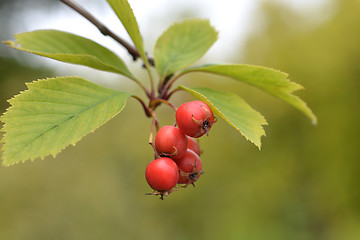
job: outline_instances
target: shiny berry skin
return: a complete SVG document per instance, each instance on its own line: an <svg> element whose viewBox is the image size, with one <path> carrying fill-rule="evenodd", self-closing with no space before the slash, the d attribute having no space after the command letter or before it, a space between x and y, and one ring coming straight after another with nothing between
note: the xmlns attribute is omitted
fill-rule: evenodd
<svg viewBox="0 0 360 240"><path fill-rule="evenodd" d="M151 188L157 191L168 191L174 187L175 187L178 181L179 177L179 171L176 163L172 159L165 157L156 159L149 163L145 171L146 180Z"/></svg>
<svg viewBox="0 0 360 240"><path fill-rule="evenodd" d="M187 148L193 151L199 156L200 156L201 152L198 141L195 139L190 137L186 137L188 138L188 146Z"/></svg>
<svg viewBox="0 0 360 240"><path fill-rule="evenodd" d="M194 152L188 149L184 156L176 161L176 163L180 172L179 177L178 183L183 184L192 184L196 181L197 181L200 176L203 173L202 168L202 163L200 157Z"/></svg>
<svg viewBox="0 0 360 240"><path fill-rule="evenodd" d="M166 125L161 128L160 129L156 135L155 140L155 147L159 155L169 157L173 159L178 159L184 155L186 151L188 144L188 140L186 136L177 128L173 126Z"/></svg>
<svg viewBox="0 0 360 240"><path fill-rule="evenodd" d="M212 126L216 121L214 117L213 113L210 107L202 101L197 100L195 101L187 102L183 104L177 109L176 114L176 121L179 128L185 135L196 138L200 137L206 133L207 134Z"/></svg>

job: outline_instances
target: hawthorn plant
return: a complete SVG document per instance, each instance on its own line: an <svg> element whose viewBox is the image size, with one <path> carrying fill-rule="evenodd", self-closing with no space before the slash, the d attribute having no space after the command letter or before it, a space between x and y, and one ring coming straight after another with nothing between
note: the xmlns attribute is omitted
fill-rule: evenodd
<svg viewBox="0 0 360 240"><path fill-rule="evenodd" d="M70 0L60 0L83 16L97 27L103 35L109 36L126 48L134 61L141 59L144 71L147 71L149 84L146 84L131 72L121 58L108 49L91 40L66 32L54 30L41 30L16 34L14 41L3 42L16 49L61 61L119 74L137 83L147 97L143 98L132 93L105 88L80 77L69 76L43 79L26 84L28 89L9 100L10 106L0 119L3 123L2 153L3 165L8 166L28 160L41 159L49 155L55 156L67 146L74 145L87 134L94 131L121 112L129 98L134 98L140 103L147 117L152 118L150 137L150 143L154 150L155 160L151 162L146 170L146 178L150 186L155 190L154 194L163 196L177 189L180 184L192 184L198 179L202 172L198 142L193 140L208 132L216 120L213 113L224 120L260 149L261 145L261 138L265 133L262 126L267 124L264 117L236 94L206 87L190 87L175 84L182 76L196 72L219 75L252 85L292 105L316 123L317 119L305 102L292 93L303 88L298 84L290 81L286 73L266 67L242 64L211 64L191 66L207 52L217 39L218 33L210 24L208 20L198 19L191 19L171 25L157 40L153 52L153 58L148 56L144 49L143 42L136 19L127 0L107 0L130 36L132 44L127 42L106 27L88 12ZM154 131L160 130L160 124L156 116L155 109L162 104L167 104L176 111L176 123L160 133L153 145ZM170 101L171 97L180 91L188 92L197 100L183 105L177 109Z"/></svg>

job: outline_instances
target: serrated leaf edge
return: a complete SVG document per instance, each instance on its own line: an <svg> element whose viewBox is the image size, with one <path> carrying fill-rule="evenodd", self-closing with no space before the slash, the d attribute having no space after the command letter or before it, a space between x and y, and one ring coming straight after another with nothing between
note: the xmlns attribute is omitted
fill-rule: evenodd
<svg viewBox="0 0 360 240"><path fill-rule="evenodd" d="M133 18L136 24L136 32L138 33L141 40L140 45L141 43L141 49L139 49L139 47L135 42L132 37L134 37L130 33L125 25L122 21L120 17L113 7L111 3L107 0L108 3L117 16L120 21L123 25L126 31L130 37L137 50L147 69L151 69L149 67L149 62L145 51L143 39L140 30L139 25L137 21L136 17L132 8L129 2L127 0L126 3L127 3Z"/></svg>
<svg viewBox="0 0 360 240"><path fill-rule="evenodd" d="M71 143L64 147L63 147L56 153L55 154L51 153L46 154L46 155L33 158L28 158L21 161L19 161L12 163L6 163L4 159L2 162L2 166L7 167L8 167L21 163L23 163L29 160L32 162L39 158L43 161L47 156L51 155L54 158L66 148L70 146L74 146L81 140L89 134L94 132L96 130L115 117L117 114L111 118L104 122L99 126L81 138ZM3 146L0 146L0 152L4 152L4 149L3 149L5 141L6 132L5 131L5 127L6 123L2 120L6 118L6 114L11 107L12 109L11 100L12 100L16 98L18 96L30 90L26 89L13 96L13 97L7 100L10 104L10 105L6 110L0 117L0 121L1 123L2 121L3 125L0 130L0 131L4 133L1 139L0 140L0 144ZM25 85L28 86L34 83L34 82L43 81L59 78L59 77L47 77L49 78L38 79L31 82L26 82ZM126 104L124 104L122 108L119 110L118 115L124 109ZM81 77L73 76L68 76L64 77L60 77L63 78L70 77L76 78L80 78ZM130 98L134 94L128 93Z"/></svg>
<svg viewBox="0 0 360 240"><path fill-rule="evenodd" d="M200 69L209 66L213 66L222 65L227 66L236 65L243 66L258 67L262 68L283 74L283 80L290 85L285 90L280 92L285 93L291 97L297 99L304 106L307 111L304 111L291 104L290 105L297 109L311 119L312 125L317 125L317 118L305 101L304 101L298 96L293 93L299 90L306 90L301 84L294 82L289 79L289 74L280 70L272 68L249 64L207 64L199 66L194 66L183 69L178 75L177 78L188 73L195 72L201 72L225 77L239 81L252 86L261 90L264 91L262 88L253 84L233 78L233 77L218 73L207 71ZM270 92L266 92L269 94L278 98L284 102L290 104L276 94Z"/></svg>
<svg viewBox="0 0 360 240"><path fill-rule="evenodd" d="M216 39L215 40L210 47L204 54L204 55L199 58L199 59L203 57L210 49L215 43L218 39L219 32L212 26L210 21L209 19L197 18L193 18L189 19L186 19L182 21L176 22L175 22L168 27L158 38L155 43L154 50L154 56L156 56L156 52L158 48L157 46L159 41L163 35L168 34L168 32L172 30L172 28L178 26L176 25L181 25L186 23L188 22L195 21L195 20L199 22L207 22L209 25L214 31L216 35ZM164 70L160 77L163 79L167 76L174 73L175 72L169 73L168 74L168 69L170 69L172 65L173 64L168 64L164 69ZM189 64L182 69L184 69L189 68L187 67L192 65L193 64ZM181 71L181 69L176 71L174 72ZM157 73L158 71L158 69L156 67ZM157 74L161 75L160 74L160 73Z"/></svg>
<svg viewBox="0 0 360 240"><path fill-rule="evenodd" d="M18 34L14 34L16 40L12 41L12 40L1 42L3 43L14 49L34 54L40 56L49 58L60 62L77 65L83 66L94 69L104 71L116 73L120 74L129 78L133 80L137 80L136 79L132 73L128 69L128 73L122 71L112 65L109 65L109 64L102 61L98 58L95 56L88 54L78 54L56 53L44 53L37 51L30 50L23 48L21 44L18 42L17 35L20 35ZM113 71L102 69L94 68L90 66L84 65L80 63L65 62L54 58L56 56L67 56L86 57L90 58L96 62L101 64L111 69L113 69ZM104 48L110 51L110 50L95 42L93 42ZM23 32L26 33L32 33L30 32ZM93 41L89 39L88 39L86 40ZM114 53L117 58L118 56ZM42 30L37 30L40 31ZM122 61L120 58L119 59ZM126 67L125 63L124 64Z"/></svg>
<svg viewBox="0 0 360 240"><path fill-rule="evenodd" d="M204 103L210 103L210 105L216 110L215 112L223 119L238 131L241 135L245 137L245 139L249 141L259 148L257 149L261 150L261 140L262 136L266 137L266 133L263 127L261 126L265 125L269 125L268 124L265 118L262 114L255 110L255 111L259 113L259 114L262 118L261 120L264 122L260 123L261 133L259 141L259 145L244 135L239 128L238 128L230 121L229 120L211 101L209 101L207 97L200 93L193 90L194 89L184 87L184 86L179 85L181 86L178 86L179 89L184 90L188 92L188 90L195 92L203 97L207 101Z"/></svg>

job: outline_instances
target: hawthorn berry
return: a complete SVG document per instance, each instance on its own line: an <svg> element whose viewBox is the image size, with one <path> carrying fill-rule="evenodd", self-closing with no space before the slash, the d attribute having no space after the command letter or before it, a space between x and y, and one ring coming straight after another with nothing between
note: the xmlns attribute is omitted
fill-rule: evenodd
<svg viewBox="0 0 360 240"><path fill-rule="evenodd" d="M161 157L163 158L156 159L149 163L145 171L145 177L147 182L151 188L157 191L162 192L166 192L170 190L175 187L178 181L179 177L179 171L176 163L172 159L165 157Z"/></svg>
<svg viewBox="0 0 360 240"><path fill-rule="evenodd" d="M196 153L191 150L188 149L184 156L176 161L179 171L179 176L178 183L189 185L187 184L192 184L196 181L197 181L201 174L203 173L202 168L202 163L200 158Z"/></svg>
<svg viewBox="0 0 360 240"><path fill-rule="evenodd" d="M183 104L177 109L176 114L176 121L179 128L185 135L196 138L200 137L206 133L208 135L209 130L216 121L214 117L213 113L210 107L202 101L197 100L195 101L187 102Z"/></svg>
<svg viewBox="0 0 360 240"><path fill-rule="evenodd" d="M193 151L199 156L200 156L201 152L198 141L195 139L191 137L187 137L188 141L188 146L187 148Z"/></svg>
<svg viewBox="0 0 360 240"><path fill-rule="evenodd" d="M184 155L186 151L188 144L188 139L180 129L173 126L167 125L160 128L160 129L156 135L155 140L155 148L159 155L169 157L173 159L178 159Z"/></svg>

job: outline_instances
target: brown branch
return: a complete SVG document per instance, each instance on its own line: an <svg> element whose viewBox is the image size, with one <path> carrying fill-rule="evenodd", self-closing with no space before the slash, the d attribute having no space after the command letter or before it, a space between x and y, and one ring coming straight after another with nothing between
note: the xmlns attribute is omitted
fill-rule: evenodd
<svg viewBox="0 0 360 240"><path fill-rule="evenodd" d="M99 31L105 36L109 36L112 38L124 47L126 48L126 49L132 57L134 61L138 59L140 56L139 52L136 49L136 48L131 45L123 39L114 33L110 30L87 11L70 0L59 0L77 12L89 21L98 28ZM153 65L153 61L150 57L149 59L149 63Z"/></svg>

